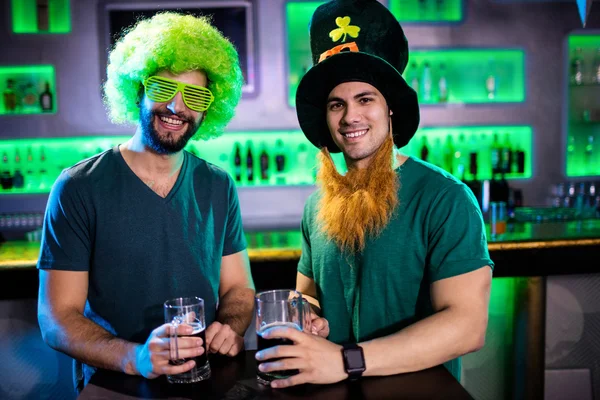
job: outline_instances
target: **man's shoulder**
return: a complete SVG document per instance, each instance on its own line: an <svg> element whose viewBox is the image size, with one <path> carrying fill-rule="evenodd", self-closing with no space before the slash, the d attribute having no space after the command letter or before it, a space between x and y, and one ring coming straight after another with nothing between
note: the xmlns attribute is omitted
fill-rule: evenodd
<svg viewBox="0 0 600 400"><path fill-rule="evenodd" d="M462 182L454 176L445 170L434 165L416 158L410 157L407 161L405 167L401 170L406 172L401 178L401 184L405 185L406 189L421 193L439 199L443 198L461 196L467 193L471 190Z"/></svg>
<svg viewBox="0 0 600 400"><path fill-rule="evenodd" d="M198 174L201 176L209 177L212 183L217 185L221 184L222 185L228 186L233 184L233 180L227 171L222 168L203 159L195 155L188 152L188 156L190 167L194 174Z"/></svg>
<svg viewBox="0 0 600 400"><path fill-rule="evenodd" d="M114 149L110 149L103 152L82 160L70 167L63 170L59 178L60 181L74 185L85 184L89 182L93 182L99 179L107 179L114 178L113 169L117 167L116 162L116 156L114 153Z"/></svg>

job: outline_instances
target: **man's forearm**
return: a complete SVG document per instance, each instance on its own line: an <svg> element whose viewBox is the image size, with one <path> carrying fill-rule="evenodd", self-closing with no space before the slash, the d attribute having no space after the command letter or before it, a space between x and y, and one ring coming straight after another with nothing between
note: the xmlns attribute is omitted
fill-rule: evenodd
<svg viewBox="0 0 600 400"><path fill-rule="evenodd" d="M137 349L140 345L117 338L98 325L79 313L72 313L58 318L41 317L40 325L44 333L44 339L49 346L91 366L123 372L134 375L138 373L135 368L135 359Z"/></svg>
<svg viewBox="0 0 600 400"><path fill-rule="evenodd" d="M223 324L229 325L234 332L241 336L244 336L245 332L252 320L252 316L254 304L254 290L250 288L233 288L224 294L220 301L217 317L217 320Z"/></svg>
<svg viewBox="0 0 600 400"><path fill-rule="evenodd" d="M456 310L446 309L405 328L394 334L362 343L367 368L364 374L366 376L379 376L418 371L438 365L470 352L476 351L483 346L487 321L487 315L479 321L474 321L472 316Z"/></svg>

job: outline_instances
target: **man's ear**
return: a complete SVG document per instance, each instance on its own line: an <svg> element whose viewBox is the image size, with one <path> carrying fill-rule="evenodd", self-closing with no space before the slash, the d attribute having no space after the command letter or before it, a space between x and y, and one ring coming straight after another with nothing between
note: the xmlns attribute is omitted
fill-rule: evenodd
<svg viewBox="0 0 600 400"><path fill-rule="evenodd" d="M389 116L392 116L393 114L393 112L390 108L389 110Z"/></svg>

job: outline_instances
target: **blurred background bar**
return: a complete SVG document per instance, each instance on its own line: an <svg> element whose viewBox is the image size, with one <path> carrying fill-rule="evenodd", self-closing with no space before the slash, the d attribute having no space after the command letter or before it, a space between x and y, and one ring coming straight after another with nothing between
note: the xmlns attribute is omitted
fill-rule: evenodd
<svg viewBox="0 0 600 400"><path fill-rule="evenodd" d="M600 129L600 1L594 1L584 30L574 0L381 0L403 25L409 43L411 56L403 77L418 92L422 120L417 134L402 151L443 168L465 182L475 193L485 217L491 258L496 262L485 348L464 358L462 384L475 399L600 399ZM256 289L295 287L296 265L300 255L300 222L305 200L315 189L317 151L300 132L294 107L295 91L302 76L312 67L307 23L320 1L266 0L186 0L167 2L124 0L9 0L0 2L0 204L0 399L73 399L70 359L43 344L36 321L37 283L36 265L44 210L53 182L63 169L126 141L135 128L110 124L101 99L108 51L120 31L140 17L168 9L212 15L214 24L237 46L244 77L243 98L227 131L217 139L189 143L187 150L226 170L237 183ZM340 171L346 170L342 155L333 156Z"/></svg>

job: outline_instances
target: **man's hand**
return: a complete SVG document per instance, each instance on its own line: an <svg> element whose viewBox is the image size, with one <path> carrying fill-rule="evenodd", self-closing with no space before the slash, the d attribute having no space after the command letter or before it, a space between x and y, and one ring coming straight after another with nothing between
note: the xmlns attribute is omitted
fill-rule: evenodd
<svg viewBox="0 0 600 400"><path fill-rule="evenodd" d="M164 324L152 331L145 344L136 346L135 363L135 371L146 378L153 379L164 374L174 375L189 371L196 365L193 360L188 361L181 365L170 365L170 344L169 333L172 328L170 324ZM178 355L179 359L190 358L196 357L204 353L203 343L201 338L184 337L177 337L178 345ZM177 331L178 335L191 335L193 331L192 327L188 325L180 325Z"/></svg>
<svg viewBox="0 0 600 400"><path fill-rule="evenodd" d="M329 325L327 319L320 317L315 313L311 311L311 333L320 337L327 338L330 332Z"/></svg>
<svg viewBox="0 0 600 400"><path fill-rule="evenodd" d="M347 378L347 374L343 366L342 347L319 336L305 333L292 328L282 326L268 329L264 332L262 337L266 339L285 338L293 341L294 345L282 345L266 349L256 353L256 359L262 362L259 368L261 372L266 372L297 369L300 373L285 379L276 380L270 383L273 388L283 388L305 383L326 384L338 382ZM282 358L272 362L264 362L274 358Z"/></svg>
<svg viewBox="0 0 600 400"><path fill-rule="evenodd" d="M237 355L244 347L244 338L231 329L229 325L215 321L207 328L206 332L207 350L211 353L218 353L232 357Z"/></svg>

